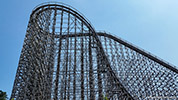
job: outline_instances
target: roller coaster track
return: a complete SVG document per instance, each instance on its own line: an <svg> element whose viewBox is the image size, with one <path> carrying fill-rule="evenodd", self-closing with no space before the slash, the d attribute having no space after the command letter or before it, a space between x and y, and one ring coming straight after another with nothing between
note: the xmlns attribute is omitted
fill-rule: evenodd
<svg viewBox="0 0 178 100"><path fill-rule="evenodd" d="M178 100L178 69L174 66L133 45L120 38L116 37L104 32L96 32L94 28L88 20L80 13L75 9L67 5L60 3L46 3L38 6L32 12L28 26L27 31L22 50L11 96L11 99L20 100L51 100L103 100L103 99L118 100Z"/></svg>

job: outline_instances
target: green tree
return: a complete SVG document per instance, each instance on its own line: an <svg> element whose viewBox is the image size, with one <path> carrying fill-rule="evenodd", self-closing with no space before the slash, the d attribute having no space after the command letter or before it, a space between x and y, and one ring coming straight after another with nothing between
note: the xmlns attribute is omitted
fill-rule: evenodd
<svg viewBox="0 0 178 100"><path fill-rule="evenodd" d="M103 94L103 100L109 100L106 95L105 97Z"/></svg>
<svg viewBox="0 0 178 100"><path fill-rule="evenodd" d="M0 91L0 100L7 100L8 99L7 96L6 92L3 92L1 89Z"/></svg>

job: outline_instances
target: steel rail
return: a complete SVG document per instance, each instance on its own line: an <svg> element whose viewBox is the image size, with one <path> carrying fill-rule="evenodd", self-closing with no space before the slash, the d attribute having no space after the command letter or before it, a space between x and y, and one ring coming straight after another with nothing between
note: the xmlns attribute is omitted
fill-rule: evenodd
<svg viewBox="0 0 178 100"><path fill-rule="evenodd" d="M84 22L85 25L90 29L92 33L96 33L94 28L90 22L83 16L78 12L80 11L77 11L70 7L67 7L63 4L57 3L59 4L46 4L34 9L32 12L30 16L32 18L38 10L41 12L42 12L48 9L60 9L61 11L61 8L66 12L68 12L69 14L69 12L83 22ZM41 9L42 8L46 8L44 7L49 7L51 8ZM58 8L59 6L60 8ZM65 10L66 9L68 10Z"/></svg>
<svg viewBox="0 0 178 100"><path fill-rule="evenodd" d="M153 55L146 52L142 50L137 47L136 47L129 43L125 41L114 36L110 34L98 32L97 34L100 36L105 36L110 38L126 46L127 47L131 48L131 49L136 51L137 52L145 56L154 61L167 68L173 71L174 72L178 73L178 69L177 69L171 65L167 63L166 63L158 58L153 56Z"/></svg>
<svg viewBox="0 0 178 100"><path fill-rule="evenodd" d="M176 73L178 73L178 69L177 69L171 65L163 61L156 57L151 54L147 53L146 51L142 50L135 46L134 46L131 44L127 42L126 41L116 37L110 34L109 34L102 32L97 32L96 34L99 36L104 36L112 39L126 46L127 47L128 47L133 50L134 50L139 53L145 56L154 61L167 68ZM79 32L76 36L87 36L91 35L89 33L85 33L85 35L80 33ZM76 35L71 34L67 36L72 37L76 37L74 36ZM56 34L55 38L59 38L58 34L57 36ZM67 35L63 35L62 38L65 38L66 36Z"/></svg>

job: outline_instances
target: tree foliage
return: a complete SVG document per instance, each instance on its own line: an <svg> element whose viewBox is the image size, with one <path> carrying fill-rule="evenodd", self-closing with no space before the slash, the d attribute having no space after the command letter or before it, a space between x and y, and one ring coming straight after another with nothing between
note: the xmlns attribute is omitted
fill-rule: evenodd
<svg viewBox="0 0 178 100"><path fill-rule="evenodd" d="M1 89L0 91L0 100L7 100L8 99L7 96L6 92L3 92Z"/></svg>
<svg viewBox="0 0 178 100"><path fill-rule="evenodd" d="M103 100L110 100L106 97L108 96L103 95Z"/></svg>

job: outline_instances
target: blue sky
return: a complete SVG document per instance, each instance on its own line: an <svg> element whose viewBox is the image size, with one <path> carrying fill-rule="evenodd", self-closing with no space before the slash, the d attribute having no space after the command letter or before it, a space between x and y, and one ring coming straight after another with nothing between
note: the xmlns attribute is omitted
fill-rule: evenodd
<svg viewBox="0 0 178 100"><path fill-rule="evenodd" d="M97 31L101 31L105 31L104 30L120 37L143 49L144 49L178 67L178 44L177 46L178 40L178 0L56 0L70 5L77 9L88 18ZM51 1L49 0L1 0L0 3L0 64L0 89L7 92L9 97L10 96L15 76L22 47L27 26L32 9L36 6L41 3Z"/></svg>

